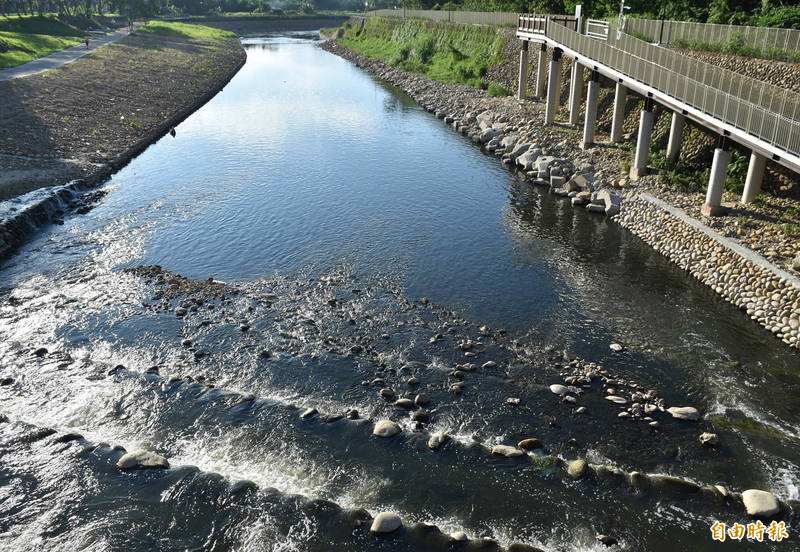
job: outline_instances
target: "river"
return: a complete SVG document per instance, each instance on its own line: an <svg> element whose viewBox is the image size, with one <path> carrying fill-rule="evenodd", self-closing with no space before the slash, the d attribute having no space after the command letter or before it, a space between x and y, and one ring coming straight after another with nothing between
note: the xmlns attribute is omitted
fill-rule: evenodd
<svg viewBox="0 0 800 552"><path fill-rule="evenodd" d="M569 479L553 457L696 482L702 486L769 490L785 502L800 499L800 374L797 354L615 223L589 213L524 182L397 90L317 47L307 36L297 34L245 40L248 62L217 96L93 192L91 209L68 210L0 266L0 381L0 413L10 420L0 425L0 550L425 550L435 539L410 532L378 538L351 523L354 509L398 512L407 524L428 521L442 530L565 551L606 549L594 537L609 533L624 550L788 550L799 545L796 514L785 513L789 542L711 541L712 523L749 523L740 502L725 503L706 492L635 490L620 476ZM667 406L695 406L704 416L698 423L675 420L662 411L652 414L660 425L618 417L620 407L604 399L606 388L633 384L656 391ZM563 382L576 362L601 364L616 381L586 383L576 405L565 403L547 387ZM171 470L119 473L117 446L152 449L170 459ZM377 393L388 386L399 396L427 395L430 421L416 422ZM536 437L545 448L522 458L493 457L486 448ZM392 439L373 438L369 421L394 418L405 431ZM454 439L436 453L427 448L427 437L443 431ZM697 437L706 430L719 434L718 448L701 447ZM459 395L449 391L458 380L466 384ZM321 414L300 418L305 408L317 408ZM351 412L352 419L324 416Z"/></svg>

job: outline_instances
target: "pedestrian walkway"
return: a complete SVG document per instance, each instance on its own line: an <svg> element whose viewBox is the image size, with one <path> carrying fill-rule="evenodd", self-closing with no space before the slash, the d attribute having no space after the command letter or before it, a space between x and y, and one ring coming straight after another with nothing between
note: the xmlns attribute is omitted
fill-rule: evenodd
<svg viewBox="0 0 800 552"><path fill-rule="evenodd" d="M656 102L673 112L667 151L667 158L677 161L683 130L688 119L718 134L703 213L709 215L725 213L721 200L731 155L731 141L751 149L751 157L741 203L750 203L760 192L767 159L800 173L800 95L674 52L621 33L582 34L580 11L574 16L520 15L516 36L523 41L520 59L519 97L524 99L527 85L528 42L540 43L535 96L546 98L545 123L552 124L559 105L560 67L562 53L573 59L570 88L570 124L578 123L586 69L592 74L587 89L583 146L588 148L593 143L597 116L598 82L600 74L615 82L615 105L611 131L611 143L621 141L627 91L632 90L644 99L631 178L636 179L647 174ZM548 47L552 48L549 77L546 69Z"/></svg>
<svg viewBox="0 0 800 552"><path fill-rule="evenodd" d="M101 37L91 39L88 48L83 43L51 54L47 56L10 68L0 70L0 81L15 79L37 74L55 68L77 60L85 55L127 36L130 30L126 27ZM134 23L134 30L139 27L142 23Z"/></svg>

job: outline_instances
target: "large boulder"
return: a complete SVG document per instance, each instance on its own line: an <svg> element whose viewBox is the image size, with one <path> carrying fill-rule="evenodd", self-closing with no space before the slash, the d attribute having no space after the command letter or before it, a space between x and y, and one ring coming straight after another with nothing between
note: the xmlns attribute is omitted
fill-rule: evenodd
<svg viewBox="0 0 800 552"><path fill-rule="evenodd" d="M401 429L399 425L393 421L387 420L382 420L376 423L373 431L373 435L384 438L388 438L396 435L400 433Z"/></svg>
<svg viewBox="0 0 800 552"><path fill-rule="evenodd" d="M593 191L594 181L595 183L595 177L590 173L584 173L573 176L570 182L577 189L591 191Z"/></svg>
<svg viewBox="0 0 800 552"><path fill-rule="evenodd" d="M775 496L771 493L766 491L750 489L742 492L742 500L748 514L755 517L768 518L777 514L780 510L780 505Z"/></svg>
<svg viewBox="0 0 800 552"><path fill-rule="evenodd" d="M592 194L592 204L597 205L602 205L604 208L606 216L613 216L619 213L622 200L620 196L608 190L600 190Z"/></svg>
<svg viewBox="0 0 800 552"><path fill-rule="evenodd" d="M393 532L402 527L402 520L396 513L390 512L382 512L375 517L369 531L378 534L385 534Z"/></svg>
<svg viewBox="0 0 800 552"><path fill-rule="evenodd" d="M494 113L490 111L484 111L476 116L475 118L482 132L493 127Z"/></svg>
<svg viewBox="0 0 800 552"><path fill-rule="evenodd" d="M445 434L438 433L430 436L427 443L428 448L435 451L442 447L446 443L450 440L449 436Z"/></svg>
<svg viewBox="0 0 800 552"><path fill-rule="evenodd" d="M509 151L513 149L519 139L519 136L515 134L510 134L505 136L504 136L500 143L504 151Z"/></svg>
<svg viewBox="0 0 800 552"><path fill-rule="evenodd" d="M121 470L146 469L169 469L169 463L166 458L157 454L143 450L138 450L123 455L118 461L116 465Z"/></svg>
<svg viewBox="0 0 800 552"><path fill-rule="evenodd" d="M666 410L672 415L673 419L674 418L683 420L694 421L699 419L699 413L697 409L693 407L671 407Z"/></svg>
<svg viewBox="0 0 800 552"><path fill-rule="evenodd" d="M510 446L506 445L495 445L492 449L492 454L495 455L503 456L508 458L513 457L524 456L525 452L515 447Z"/></svg>
<svg viewBox="0 0 800 552"><path fill-rule="evenodd" d="M571 478L576 480L581 478L587 473L588 467L588 463L583 459L578 459L569 463L567 468L568 473Z"/></svg>
<svg viewBox="0 0 800 552"><path fill-rule="evenodd" d="M516 160L517 165L526 171L532 170L539 156L536 152L536 148L532 149L529 149L524 153L517 157Z"/></svg>
<svg viewBox="0 0 800 552"><path fill-rule="evenodd" d="M528 143L520 143L518 141L509 153L509 156L512 162L516 162L519 157L523 154L527 152L531 145Z"/></svg>
<svg viewBox="0 0 800 552"><path fill-rule="evenodd" d="M494 138L499 136L503 134L503 130L496 128L490 128L483 131L480 135L479 140L481 144L486 144Z"/></svg>
<svg viewBox="0 0 800 552"><path fill-rule="evenodd" d="M555 157L551 156L540 155L536 162L536 169L538 172L538 178L549 179L550 175L550 168L557 160Z"/></svg>

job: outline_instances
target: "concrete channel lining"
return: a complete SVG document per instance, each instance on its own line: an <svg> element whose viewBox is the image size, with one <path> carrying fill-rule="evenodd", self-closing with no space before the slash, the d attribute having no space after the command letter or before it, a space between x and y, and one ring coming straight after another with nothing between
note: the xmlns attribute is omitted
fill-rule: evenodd
<svg viewBox="0 0 800 552"><path fill-rule="evenodd" d="M645 192L640 192L639 197L662 209L711 238L730 250L736 253L746 260L752 263L770 271L778 277L783 279L792 284L795 288L800 289L800 279L786 271L780 268L752 250L742 246L734 240L721 235L703 223L695 219L679 208L672 206L661 200Z"/></svg>

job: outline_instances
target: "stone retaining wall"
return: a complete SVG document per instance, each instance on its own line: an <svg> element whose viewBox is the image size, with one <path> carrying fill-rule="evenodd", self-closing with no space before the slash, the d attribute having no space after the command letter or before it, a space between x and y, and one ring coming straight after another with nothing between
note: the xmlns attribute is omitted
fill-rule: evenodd
<svg viewBox="0 0 800 552"><path fill-rule="evenodd" d="M635 195L624 202L620 214L613 219L635 234L697 279L710 287L730 303L745 311L755 321L792 347L800 348L800 287L793 283L794 278L783 276L755 261L755 253L749 259L724 244L721 237L713 235L710 229L700 228L698 223L693 225L670 212L645 194ZM674 213L681 213L677 208L671 208Z"/></svg>

